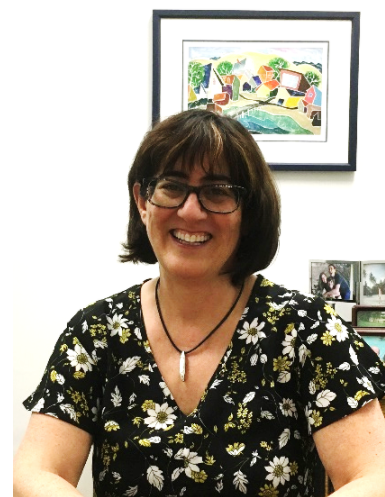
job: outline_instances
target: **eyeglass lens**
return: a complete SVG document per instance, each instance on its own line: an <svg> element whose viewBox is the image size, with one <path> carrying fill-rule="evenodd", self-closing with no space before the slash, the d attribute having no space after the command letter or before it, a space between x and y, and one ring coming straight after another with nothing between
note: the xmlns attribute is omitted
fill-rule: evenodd
<svg viewBox="0 0 385 497"><path fill-rule="evenodd" d="M229 213L237 209L239 204L239 192L235 186L223 184L212 184L199 187L194 189L198 195L200 201L204 208L210 211L221 213ZM185 184L167 179L160 179L149 185L148 192L150 202L158 206L169 208L177 207L183 204L192 188Z"/></svg>

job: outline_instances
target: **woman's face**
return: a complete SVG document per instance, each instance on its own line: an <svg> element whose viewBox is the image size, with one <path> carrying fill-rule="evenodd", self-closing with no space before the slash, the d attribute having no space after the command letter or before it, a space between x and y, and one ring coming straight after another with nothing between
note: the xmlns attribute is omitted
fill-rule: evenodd
<svg viewBox="0 0 385 497"><path fill-rule="evenodd" d="M327 277L325 273L322 273L321 275L321 279L323 283L326 283L327 281Z"/></svg>
<svg viewBox="0 0 385 497"><path fill-rule="evenodd" d="M217 214L206 211L200 204L195 193L191 193L183 205L179 208L167 209L155 206L140 196L138 192L139 188L135 186L134 193L142 220L145 225L149 239L160 266L161 277L192 279L212 279L231 269L239 243L241 232L242 213L241 208L229 214ZM227 168L221 168L217 175L208 174L200 165L195 166L190 174L177 163L174 170L167 174L168 178L191 185L198 186L206 184L230 182Z"/></svg>

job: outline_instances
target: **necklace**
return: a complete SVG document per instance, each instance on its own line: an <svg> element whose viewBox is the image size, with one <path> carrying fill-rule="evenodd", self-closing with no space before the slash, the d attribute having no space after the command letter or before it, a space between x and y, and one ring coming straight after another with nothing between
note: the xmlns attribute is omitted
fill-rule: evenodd
<svg viewBox="0 0 385 497"><path fill-rule="evenodd" d="M157 280L155 291L155 297L157 309L163 328L168 338L172 345L180 354L180 359L179 372L182 383L185 381L186 367L186 355L194 351L210 338L228 318L236 306L240 298L243 291L244 285L244 281L238 294L236 299L226 314L216 326L210 331L208 335L204 338L195 346L189 350L184 350L179 349L172 339L166 326L161 312L158 291L160 283L160 279Z"/></svg>

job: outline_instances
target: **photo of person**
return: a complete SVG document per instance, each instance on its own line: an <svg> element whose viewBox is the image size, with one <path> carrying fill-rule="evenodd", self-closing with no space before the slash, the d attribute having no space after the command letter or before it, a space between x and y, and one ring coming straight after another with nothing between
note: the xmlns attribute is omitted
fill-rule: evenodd
<svg viewBox="0 0 385 497"><path fill-rule="evenodd" d="M346 300L350 300L351 293L350 286L348 282L340 272L338 272L335 264L329 264L328 268L330 276L328 279L329 285L329 289L324 295L325 298L333 298Z"/></svg>
<svg viewBox="0 0 385 497"><path fill-rule="evenodd" d="M361 303L372 305L383 305L385 301L384 295L385 293L385 261L363 261L361 271Z"/></svg>
<svg viewBox="0 0 385 497"><path fill-rule="evenodd" d="M310 262L310 292L315 295L322 297L326 300L334 300L351 301L356 299L356 293L355 289L358 285L359 277L359 261L328 261L314 260Z"/></svg>

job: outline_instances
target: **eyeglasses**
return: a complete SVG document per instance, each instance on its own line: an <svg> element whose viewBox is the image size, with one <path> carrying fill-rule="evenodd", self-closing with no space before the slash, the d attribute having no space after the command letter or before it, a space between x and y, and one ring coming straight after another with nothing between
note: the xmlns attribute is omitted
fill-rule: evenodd
<svg viewBox="0 0 385 497"><path fill-rule="evenodd" d="M147 182L147 188L146 192L147 200L152 204L158 207L171 209L180 207L184 204L191 193L195 193L201 206L207 211L220 214L230 214L238 209L242 198L247 194L246 188L229 184L210 184L199 186L192 186L172 179L164 178L153 178ZM146 184L146 179L142 181Z"/></svg>

